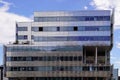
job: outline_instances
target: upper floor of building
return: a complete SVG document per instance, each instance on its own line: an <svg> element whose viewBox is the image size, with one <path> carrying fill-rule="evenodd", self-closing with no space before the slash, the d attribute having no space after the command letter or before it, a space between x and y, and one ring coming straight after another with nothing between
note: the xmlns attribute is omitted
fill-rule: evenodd
<svg viewBox="0 0 120 80"><path fill-rule="evenodd" d="M112 29L113 25L112 20L112 15L110 11L108 10L93 10L89 11L62 11L44 12L34 12L34 21L32 22L17 22L16 25L16 39L17 43L21 43L37 44L41 45L43 44L48 46L53 45L53 46L60 45L68 45L72 44L85 45L103 45L101 44L107 45L107 46L112 44Z"/></svg>

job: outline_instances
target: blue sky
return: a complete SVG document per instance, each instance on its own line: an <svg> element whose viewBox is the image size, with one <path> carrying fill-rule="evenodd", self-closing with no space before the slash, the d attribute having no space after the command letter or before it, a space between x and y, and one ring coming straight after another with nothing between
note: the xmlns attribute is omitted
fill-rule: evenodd
<svg viewBox="0 0 120 80"><path fill-rule="evenodd" d="M0 64L2 64L3 54L2 48L2 44L5 44L9 42L10 41L14 41L15 33L15 22L18 21L31 21L31 20L33 17L33 12L36 11L50 11L69 10L87 10L104 9L112 9L110 8L115 7L115 19L114 36L114 44L113 48L111 52L111 63L114 64L115 67L120 68L120 50L120 25L119 19L120 21L120 1L118 0L114 0L112 3L112 0L4 0L0 1ZM7 29L7 34L6 32Z"/></svg>
<svg viewBox="0 0 120 80"><path fill-rule="evenodd" d="M14 0L5 0L11 3L13 3L13 5L11 9L8 11L12 12L26 16L28 16L28 17L35 11L49 11L53 10L51 11L56 10L79 10L84 9L85 4L86 6L90 6L89 5L90 0L34 0L36 1L32 0L31 1L29 0L16 0L18 1ZM92 9L92 8L93 7L89 8Z"/></svg>

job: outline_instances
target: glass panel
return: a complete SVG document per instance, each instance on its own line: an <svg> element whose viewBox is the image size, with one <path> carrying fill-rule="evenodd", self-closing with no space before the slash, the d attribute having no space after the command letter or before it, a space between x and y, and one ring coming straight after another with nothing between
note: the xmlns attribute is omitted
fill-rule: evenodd
<svg viewBox="0 0 120 80"><path fill-rule="evenodd" d="M81 58L83 57L79 56L73 56L75 57L71 56L58 56L60 57L56 56L47 56L37 57L33 57L27 56L29 57L7 57L7 61L81 61L82 59Z"/></svg>
<svg viewBox="0 0 120 80"><path fill-rule="evenodd" d="M17 27L17 31L27 31L27 27Z"/></svg>
<svg viewBox="0 0 120 80"><path fill-rule="evenodd" d="M34 20L36 22L49 22L62 21L110 21L110 16L59 16L53 17L49 17L45 16L47 17L35 17Z"/></svg>
<svg viewBox="0 0 120 80"><path fill-rule="evenodd" d="M46 41L109 41L110 40L110 36L68 36L62 37L64 36L58 37L44 37L34 36L34 40L35 42L39 42L43 41L41 42Z"/></svg>
<svg viewBox="0 0 120 80"><path fill-rule="evenodd" d="M17 40L22 40L23 38L23 40L28 38L28 36L26 35L18 35L17 39L18 38Z"/></svg>
<svg viewBox="0 0 120 80"><path fill-rule="evenodd" d="M44 26L42 30L42 26L40 30L40 27L32 27L32 31L37 32L39 32L39 30L42 31L47 32L45 31L49 32L47 31L53 32L57 31L55 32L60 31L110 31L110 26L65 26L59 27L53 26L55 27L49 26L51 27Z"/></svg>

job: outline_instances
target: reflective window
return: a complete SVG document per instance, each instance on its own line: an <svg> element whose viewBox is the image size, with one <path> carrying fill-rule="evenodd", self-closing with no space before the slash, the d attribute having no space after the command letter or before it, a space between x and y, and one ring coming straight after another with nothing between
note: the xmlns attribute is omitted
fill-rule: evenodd
<svg viewBox="0 0 120 80"><path fill-rule="evenodd" d="M49 17L45 16L47 17L34 17L34 21L37 22L50 22L63 21L110 21L110 16L59 16L53 17Z"/></svg>
<svg viewBox="0 0 120 80"><path fill-rule="evenodd" d="M28 52L31 51L29 52L34 51L82 51L83 47L81 46L9 46L11 47L7 47L7 51L10 52L22 52L26 51Z"/></svg>
<svg viewBox="0 0 120 80"><path fill-rule="evenodd" d="M46 41L109 41L110 40L110 36L73 36L61 37L63 36L59 37L46 37L34 36L34 39L32 39L36 42L38 42L43 41L41 42Z"/></svg>
<svg viewBox="0 0 120 80"><path fill-rule="evenodd" d="M85 66L84 68L83 66L83 71L89 71L89 66Z"/></svg>
<svg viewBox="0 0 120 80"><path fill-rule="evenodd" d="M17 31L27 31L27 27L17 27Z"/></svg>
<svg viewBox="0 0 120 80"><path fill-rule="evenodd" d="M32 27L32 31L36 32L43 31L48 31L52 32L59 31L110 31L110 26L72 26L74 27L70 26L58 27L51 27L53 26L49 27L45 26L43 27Z"/></svg>
<svg viewBox="0 0 120 80"><path fill-rule="evenodd" d="M43 56L41 57L7 57L7 61L81 61L82 59L82 57L80 56Z"/></svg>
<svg viewBox="0 0 120 80"><path fill-rule="evenodd" d="M37 32L39 31L39 27L32 27L31 30Z"/></svg>
<svg viewBox="0 0 120 80"><path fill-rule="evenodd" d="M28 36L26 35L18 35L17 38L17 40L23 40L28 38Z"/></svg>
<svg viewBox="0 0 120 80"><path fill-rule="evenodd" d="M94 69L90 70L91 67L96 67L94 66L36 66L32 67L28 66L29 67L7 67L7 71L75 71L79 72L84 71L110 71L110 66L95 66L99 69Z"/></svg>

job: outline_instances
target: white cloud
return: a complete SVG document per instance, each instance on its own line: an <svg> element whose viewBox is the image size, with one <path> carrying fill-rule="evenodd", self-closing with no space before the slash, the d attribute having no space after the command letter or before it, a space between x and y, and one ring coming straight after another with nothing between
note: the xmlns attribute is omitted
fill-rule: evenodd
<svg viewBox="0 0 120 80"><path fill-rule="evenodd" d="M118 57L112 56L109 57L112 59L112 60L117 58Z"/></svg>
<svg viewBox="0 0 120 80"><path fill-rule="evenodd" d="M4 1L0 1L0 4L4 4L2 5L4 6L0 7L0 41L1 45L3 43L8 43L10 41L14 41L15 39L15 23L21 21L31 21L29 18L16 14L8 12L8 11L10 7L11 3L6 2Z"/></svg>
<svg viewBox="0 0 120 80"><path fill-rule="evenodd" d="M120 48L120 43L115 44L118 45L115 47Z"/></svg>
<svg viewBox="0 0 120 80"><path fill-rule="evenodd" d="M120 25L120 20L119 22L120 18L120 0L91 0L93 1L89 4L92 6L96 8L97 9L111 10L114 8L115 8L115 25ZM119 28L120 29L118 26L117 29ZM116 28L116 27L115 26L115 28Z"/></svg>
<svg viewBox="0 0 120 80"><path fill-rule="evenodd" d="M114 29L120 29L120 25L114 25ZM118 21L117 20L117 22L118 22Z"/></svg>
<svg viewBox="0 0 120 80"><path fill-rule="evenodd" d="M84 9L87 10L89 8L86 6L84 6Z"/></svg>
<svg viewBox="0 0 120 80"><path fill-rule="evenodd" d="M1 0L0 3L4 5L1 7L0 8L0 12L4 12L9 10L9 6L12 4Z"/></svg>

